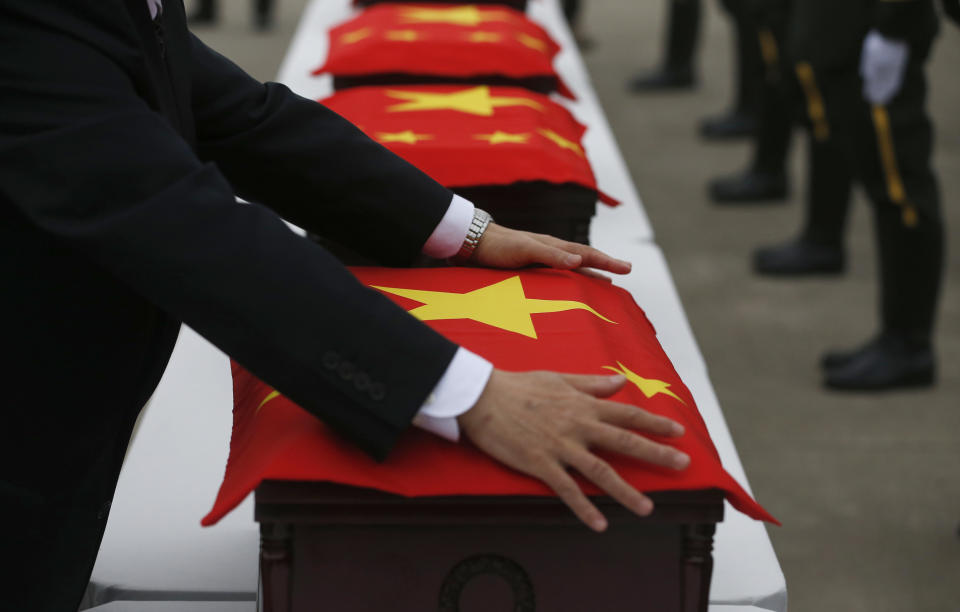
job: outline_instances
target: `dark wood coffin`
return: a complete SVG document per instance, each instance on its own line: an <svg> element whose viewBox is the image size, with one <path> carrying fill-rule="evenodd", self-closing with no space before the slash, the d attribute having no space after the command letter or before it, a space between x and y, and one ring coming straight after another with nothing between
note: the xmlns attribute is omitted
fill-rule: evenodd
<svg viewBox="0 0 960 612"><path fill-rule="evenodd" d="M333 88L338 91L354 87L375 86L379 87L388 86L447 85L479 85L519 87L541 94L548 94L561 89L560 82L557 77L548 75L524 77L511 77L494 74L465 77L423 74L399 73L378 73L374 74L353 76L333 74Z"/></svg>
<svg viewBox="0 0 960 612"><path fill-rule="evenodd" d="M607 497L594 498L611 523L607 532L599 535L588 530L555 498L525 497L454 497L406 498L381 492L324 483L266 481L255 491L255 516L261 531L261 609L266 612L363 612L387 610L394 612L588 612L691 612L707 610L712 564L712 544L715 525L723 516L722 492L714 490L651 493L657 508L650 517L638 518Z"/></svg>
<svg viewBox="0 0 960 612"><path fill-rule="evenodd" d="M574 183L556 184L541 180L507 185L496 185L453 188L455 192L491 214L496 222L510 228L546 234L574 242L589 244L590 223L596 208L598 197L596 191ZM349 247L315 234L308 234L309 238L329 250L346 265L382 265L382 263L360 254ZM428 267L437 263L425 257L411 264L417 267Z"/></svg>

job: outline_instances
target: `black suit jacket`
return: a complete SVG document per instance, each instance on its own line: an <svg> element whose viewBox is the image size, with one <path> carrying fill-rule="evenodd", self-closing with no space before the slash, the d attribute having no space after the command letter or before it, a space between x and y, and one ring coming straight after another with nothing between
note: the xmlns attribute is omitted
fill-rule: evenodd
<svg viewBox="0 0 960 612"><path fill-rule="evenodd" d="M447 367L457 348L373 290L363 287L330 253L291 232L276 214L387 263L403 263L417 254L448 207L453 194L320 105L295 95L282 85L259 83L187 32L182 2L165 0L162 18L154 24L144 0L0 0L0 272L3 284L3 425L9 437L27 445L41 444L119 410L142 406L159 381L182 320L271 385L378 457L384 457ZM235 203L234 193L260 205Z"/></svg>

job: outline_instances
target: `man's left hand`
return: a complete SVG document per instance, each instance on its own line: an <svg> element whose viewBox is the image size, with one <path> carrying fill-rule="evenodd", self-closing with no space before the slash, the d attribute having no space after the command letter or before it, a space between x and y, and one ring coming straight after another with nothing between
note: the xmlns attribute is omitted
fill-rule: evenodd
<svg viewBox="0 0 960 612"><path fill-rule="evenodd" d="M515 230L492 223L486 229L470 259L472 263L486 267L501 268L518 268L538 264L560 269L590 268L618 274L630 273L631 263L614 258L594 248L581 244L567 241L547 235Z"/></svg>

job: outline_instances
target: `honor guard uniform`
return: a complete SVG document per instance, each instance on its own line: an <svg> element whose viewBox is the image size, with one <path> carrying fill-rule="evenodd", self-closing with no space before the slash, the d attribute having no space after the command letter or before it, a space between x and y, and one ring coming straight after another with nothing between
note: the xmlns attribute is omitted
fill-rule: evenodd
<svg viewBox="0 0 960 612"><path fill-rule="evenodd" d="M788 183L785 168L794 122L794 91L796 86L790 61L784 50L790 5L790 0L751 0L750 5L756 24L757 41L763 66L757 128L754 135L754 155L751 165L747 170L712 180L708 188L711 199L719 203L752 202L782 200L787 197Z"/></svg>
<svg viewBox="0 0 960 612"><path fill-rule="evenodd" d="M879 253L881 330L877 336L857 350L827 354L822 362L827 387L866 390L933 384L935 368L931 340L943 266L943 231L937 183L931 168L932 125L925 108L927 87L923 69L939 26L933 0L863 0L844 2L829 0L797 0L792 7L790 42L796 75L804 95L815 151L806 227L799 240L758 252L758 263L775 261L784 272L837 271L843 267L842 240L852 179L863 185L873 205Z"/></svg>

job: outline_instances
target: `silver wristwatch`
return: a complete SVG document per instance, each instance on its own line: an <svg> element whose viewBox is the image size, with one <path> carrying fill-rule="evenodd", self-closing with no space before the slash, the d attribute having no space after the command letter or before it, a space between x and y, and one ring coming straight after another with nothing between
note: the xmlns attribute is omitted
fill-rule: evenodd
<svg viewBox="0 0 960 612"><path fill-rule="evenodd" d="M492 216L485 211L479 208L475 208L473 216L465 238L461 247L457 254L452 258L454 262L460 263L466 261L471 257L486 229L493 220Z"/></svg>

